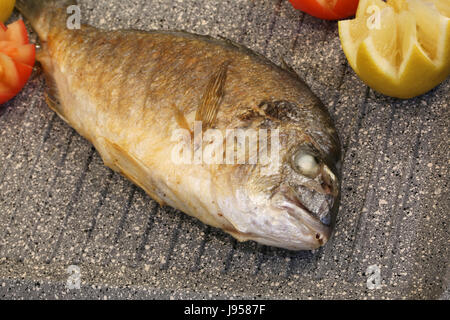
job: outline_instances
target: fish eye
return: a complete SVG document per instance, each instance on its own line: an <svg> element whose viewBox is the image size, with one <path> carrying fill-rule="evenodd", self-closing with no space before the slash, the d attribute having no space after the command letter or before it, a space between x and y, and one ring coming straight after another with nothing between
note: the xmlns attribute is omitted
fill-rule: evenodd
<svg viewBox="0 0 450 320"><path fill-rule="evenodd" d="M295 155L293 159L294 168L300 173L312 179L316 178L320 170L320 166L318 161L316 157L312 154L304 150L299 150Z"/></svg>

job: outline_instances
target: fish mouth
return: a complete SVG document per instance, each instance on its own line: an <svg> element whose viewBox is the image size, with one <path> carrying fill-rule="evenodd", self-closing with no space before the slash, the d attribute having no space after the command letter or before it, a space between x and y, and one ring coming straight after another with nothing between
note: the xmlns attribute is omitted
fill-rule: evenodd
<svg viewBox="0 0 450 320"><path fill-rule="evenodd" d="M302 196L291 187L289 186L281 186L273 195L271 201L274 206L288 213L294 219L295 223L301 225L303 230L306 228L308 233L306 239L314 249L315 248L322 246L327 242L331 235L332 231L331 214L333 206L333 201L330 201L330 198L323 195L315 200L319 202L316 206L318 209L313 210L311 203L306 204L305 200L302 201Z"/></svg>

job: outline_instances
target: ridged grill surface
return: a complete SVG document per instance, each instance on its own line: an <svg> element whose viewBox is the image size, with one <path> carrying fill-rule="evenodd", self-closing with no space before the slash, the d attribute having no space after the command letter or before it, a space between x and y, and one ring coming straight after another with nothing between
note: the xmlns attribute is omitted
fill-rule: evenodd
<svg viewBox="0 0 450 320"><path fill-rule="evenodd" d="M0 269L0 297L95 298L200 298L229 297L297 299L316 298L448 298L449 263L448 186L449 142L449 80L424 96L404 101L388 98L374 92L362 83L348 65L339 43L336 23L321 21L294 10L287 1L211 0L157 1L81 0L83 20L102 28L179 29L229 38L263 54L279 65L281 57L300 74L329 109L340 133L345 153L341 206L335 234L325 247L315 252L293 252L265 247L252 242L242 243L171 208L162 208L139 188L105 167L94 148L46 107L43 97L44 83L41 75L34 77L18 97L0 108ZM66 290L68 265L80 266L82 283L81 290ZM377 290L368 290L366 268L372 265L380 267L382 286Z"/></svg>

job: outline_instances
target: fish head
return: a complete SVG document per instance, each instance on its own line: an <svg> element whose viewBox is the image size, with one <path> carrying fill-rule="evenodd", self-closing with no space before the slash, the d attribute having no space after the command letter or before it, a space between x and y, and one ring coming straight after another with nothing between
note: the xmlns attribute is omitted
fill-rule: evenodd
<svg viewBox="0 0 450 320"><path fill-rule="evenodd" d="M279 162L273 161L264 163L234 165L230 180L221 186L228 185L231 192L219 202L226 218L231 222L238 234L232 234L237 238L254 240L263 244L295 250L312 250L324 245L330 237L336 220L340 196L340 146L338 137L332 125L328 122L321 124L322 128L315 130L307 130L297 123L280 123L278 127L279 133Z"/></svg>
<svg viewBox="0 0 450 320"><path fill-rule="evenodd" d="M297 141L284 156L280 173L279 171L280 181L278 187L274 187L270 196L270 206L288 223L292 223L295 227L288 233L291 240L298 248L302 247L314 249L325 244L330 237L336 220L340 197L340 161L332 162L329 155L324 155L322 151L315 147L309 139Z"/></svg>

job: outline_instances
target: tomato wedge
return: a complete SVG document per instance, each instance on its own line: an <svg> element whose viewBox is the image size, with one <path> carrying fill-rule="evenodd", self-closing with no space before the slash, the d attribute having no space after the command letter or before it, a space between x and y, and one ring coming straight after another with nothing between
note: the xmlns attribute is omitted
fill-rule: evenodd
<svg viewBox="0 0 450 320"><path fill-rule="evenodd" d="M359 0L290 0L291 3L295 8L307 13L315 17L328 20L337 20L346 18L354 15L356 12L358 6Z"/></svg>
<svg viewBox="0 0 450 320"><path fill-rule="evenodd" d="M22 20L19 20L7 26L7 27L0 22L0 105L17 95L25 85L31 75L35 59L35 46L29 43L28 33Z"/></svg>
<svg viewBox="0 0 450 320"><path fill-rule="evenodd" d="M34 66L35 46L32 44L19 45L13 42L7 41L0 41L0 52L4 53L13 59L14 61L22 63L30 66Z"/></svg>

